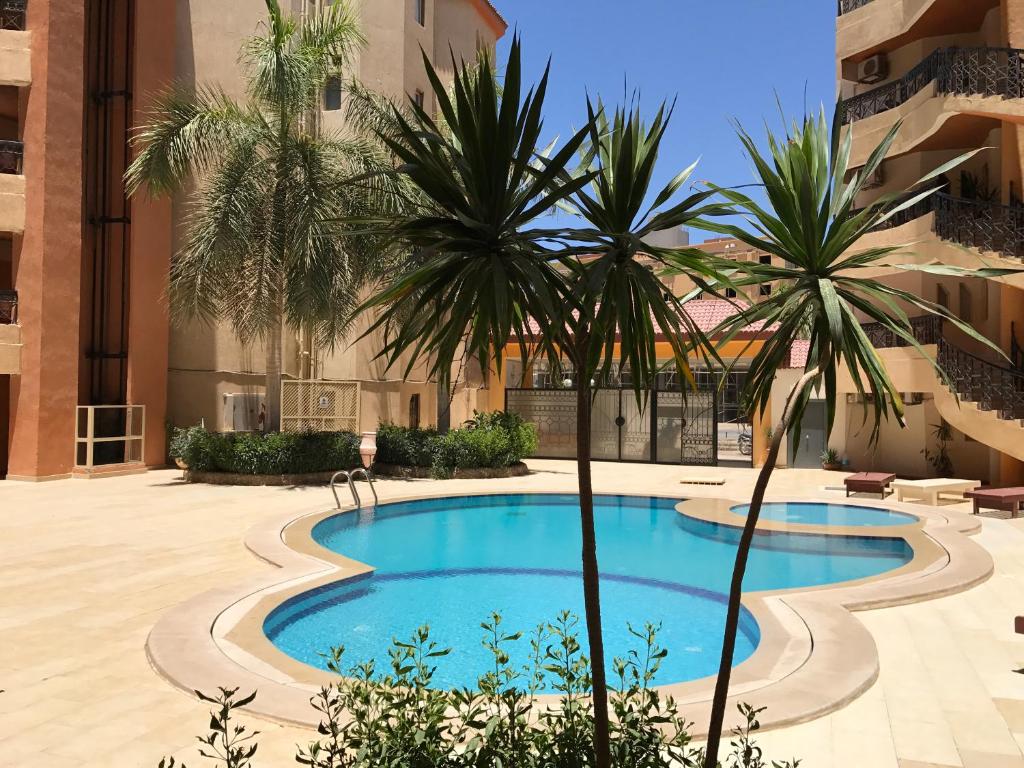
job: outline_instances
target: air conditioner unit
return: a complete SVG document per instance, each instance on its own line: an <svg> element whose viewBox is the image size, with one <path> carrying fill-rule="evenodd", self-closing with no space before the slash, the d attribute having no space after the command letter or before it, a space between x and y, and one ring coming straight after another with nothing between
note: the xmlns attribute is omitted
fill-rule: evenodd
<svg viewBox="0 0 1024 768"><path fill-rule="evenodd" d="M886 79L889 73L889 62L886 54L881 53L870 57L859 64L857 74L857 82L864 84L873 84L878 83Z"/></svg>
<svg viewBox="0 0 1024 768"><path fill-rule="evenodd" d="M223 428L227 431L246 432L260 430L259 417L265 402L265 398L263 394L240 393L224 393Z"/></svg>
<svg viewBox="0 0 1024 768"><path fill-rule="evenodd" d="M885 177L884 164L880 164L875 170L864 182L862 189L867 190L881 187L885 182Z"/></svg>

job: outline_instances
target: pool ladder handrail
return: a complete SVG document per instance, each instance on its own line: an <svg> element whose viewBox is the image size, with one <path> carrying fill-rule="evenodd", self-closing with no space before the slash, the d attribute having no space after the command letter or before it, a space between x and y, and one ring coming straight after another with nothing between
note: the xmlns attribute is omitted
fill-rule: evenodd
<svg viewBox="0 0 1024 768"><path fill-rule="evenodd" d="M336 503L336 508L341 509L341 505L336 488L336 484L339 477L344 476L344 480L348 485L352 494L355 506L358 510L362 508L361 499L355 485L355 480L360 473L369 484L374 498L374 507L379 503L372 476L368 469L358 467L348 471L343 470L335 473L330 480L330 488Z"/></svg>

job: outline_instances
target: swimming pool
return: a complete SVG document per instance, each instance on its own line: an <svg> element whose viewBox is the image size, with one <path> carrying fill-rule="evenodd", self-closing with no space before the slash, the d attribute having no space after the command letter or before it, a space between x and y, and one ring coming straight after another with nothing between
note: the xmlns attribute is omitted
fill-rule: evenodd
<svg viewBox="0 0 1024 768"><path fill-rule="evenodd" d="M567 608L583 617L578 496L551 494L515 494L431 499L381 505L371 512L337 514L316 524L311 535L320 546L375 567L374 575L324 586L285 601L266 617L263 631L277 648L304 663L324 668L323 651L344 644L349 663L373 659L385 666L391 638L407 639L419 625L430 624L433 638L454 652L439 659L435 685L446 687L471 686L492 661L480 642L480 624L493 610L502 613L507 629L527 632ZM608 661L638 647L626 624L641 627L645 621L663 622L658 641L670 650L656 682L663 684L698 679L716 672L729 582L739 529L684 517L674 509L681 499L615 496L596 496L595 515L602 580L603 624ZM745 582L746 591L809 587L874 576L904 565L914 556L905 540L779 533L757 535ZM745 611L735 657L738 664L752 654L761 638L755 619ZM530 649L524 639L513 652L515 662L526 661Z"/></svg>
<svg viewBox="0 0 1024 768"><path fill-rule="evenodd" d="M917 522L918 518L913 515L886 509L852 505L810 502L772 502L763 504L759 519L763 519L781 522L828 526L887 526L908 525ZM745 504L732 507L731 511L746 517L750 505Z"/></svg>

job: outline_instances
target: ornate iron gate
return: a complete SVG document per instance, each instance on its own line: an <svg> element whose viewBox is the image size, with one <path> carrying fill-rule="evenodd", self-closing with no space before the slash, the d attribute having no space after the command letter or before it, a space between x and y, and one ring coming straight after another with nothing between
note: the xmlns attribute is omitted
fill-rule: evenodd
<svg viewBox="0 0 1024 768"><path fill-rule="evenodd" d="M638 403L633 390L626 388L601 389L595 393L591 415L593 459L712 466L717 464L717 391L711 387L697 391L651 391ZM517 414L537 427L539 438L538 458L574 458L576 454L576 392L568 389L516 388L506 390L506 410Z"/></svg>

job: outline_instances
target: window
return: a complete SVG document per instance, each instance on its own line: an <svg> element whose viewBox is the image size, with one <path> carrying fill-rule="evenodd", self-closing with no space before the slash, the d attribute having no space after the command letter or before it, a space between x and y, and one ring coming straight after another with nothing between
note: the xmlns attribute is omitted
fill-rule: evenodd
<svg viewBox="0 0 1024 768"><path fill-rule="evenodd" d="M727 288L725 292L726 298L737 298L737 291L731 288Z"/></svg>
<svg viewBox="0 0 1024 768"><path fill-rule="evenodd" d="M336 76L328 78L325 84L323 106L324 111L336 111L341 109L342 91L341 78Z"/></svg>
<svg viewBox="0 0 1024 768"><path fill-rule="evenodd" d="M950 300L949 291L942 285L937 285L937 303L942 307L949 310Z"/></svg>
<svg viewBox="0 0 1024 768"><path fill-rule="evenodd" d="M772 262L772 258L770 254L763 254L759 256L759 263L765 265L770 265Z"/></svg>
<svg viewBox="0 0 1024 768"><path fill-rule="evenodd" d="M415 10L415 21L421 26L425 26L426 18L426 0L414 0Z"/></svg>
<svg viewBox="0 0 1024 768"><path fill-rule="evenodd" d="M421 109L424 107L425 101L425 93L421 90L417 89L414 94L413 99L414 103Z"/></svg>
<svg viewBox="0 0 1024 768"><path fill-rule="evenodd" d="M766 297L770 296L772 292L772 288L771 284L761 284L759 287L759 295L762 297Z"/></svg>
<svg viewBox="0 0 1024 768"><path fill-rule="evenodd" d="M972 310L972 297L969 288L963 283L959 283L959 305L960 311L959 313L960 319L967 323L972 322L973 313Z"/></svg>
<svg viewBox="0 0 1024 768"><path fill-rule="evenodd" d="M420 425L420 394L416 393L416 394L411 395L409 403L409 426L414 429L418 429Z"/></svg>

